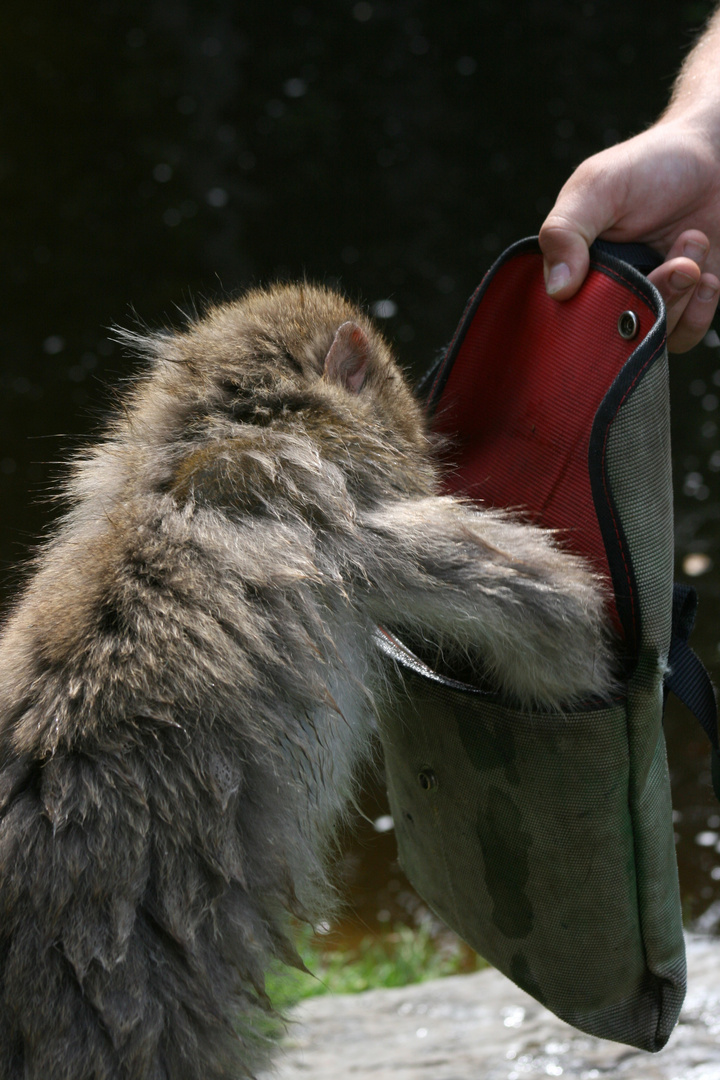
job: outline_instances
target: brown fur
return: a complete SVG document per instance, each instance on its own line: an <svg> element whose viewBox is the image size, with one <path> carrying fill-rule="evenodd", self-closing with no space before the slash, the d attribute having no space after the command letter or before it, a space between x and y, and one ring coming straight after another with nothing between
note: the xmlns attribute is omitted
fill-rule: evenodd
<svg viewBox="0 0 720 1080"><path fill-rule="evenodd" d="M514 700L552 705L606 688L610 666L599 587L579 561L559 551L544 533L440 495L422 414L381 337L362 313L333 293L303 285L252 292L239 301L215 308L184 331L134 340L151 361L102 441L75 462L67 487L70 508L37 560L35 572L6 622L0 646L0 1080L215 1080L251 1076L263 1057L264 971L273 957L294 961L284 926L287 911L315 920L325 909L327 844L352 792L353 773L368 746L373 724L372 694L383 692L372 627L382 621L474 666Z"/></svg>

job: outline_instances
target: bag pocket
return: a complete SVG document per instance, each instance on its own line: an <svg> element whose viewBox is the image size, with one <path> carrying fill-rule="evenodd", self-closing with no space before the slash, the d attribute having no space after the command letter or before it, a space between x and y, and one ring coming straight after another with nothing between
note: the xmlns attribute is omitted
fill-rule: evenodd
<svg viewBox="0 0 720 1080"><path fill-rule="evenodd" d="M381 730L390 803L402 868L424 900L478 952L549 1009L581 1030L650 1050L659 1050L672 1032L686 990L683 933L667 933L678 921L679 902L665 748L661 728L652 762L640 785L632 774L626 699L588 705L566 712L528 712L509 707L493 695L436 674L388 634L377 638L388 663L389 692L381 711Z"/></svg>

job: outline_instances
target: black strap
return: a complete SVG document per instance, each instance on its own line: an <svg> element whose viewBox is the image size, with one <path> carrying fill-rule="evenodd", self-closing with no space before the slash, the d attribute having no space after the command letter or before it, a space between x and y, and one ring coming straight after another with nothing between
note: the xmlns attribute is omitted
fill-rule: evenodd
<svg viewBox="0 0 720 1080"><path fill-rule="evenodd" d="M673 594L672 637L668 659L669 671L665 679L665 693L672 691L694 715L701 725L711 744L712 783L716 796L720 801L720 745L718 739L718 718L715 692L706 669L689 645L688 640L694 625L697 606L697 595L693 587L675 584Z"/></svg>
<svg viewBox="0 0 720 1080"><path fill-rule="evenodd" d="M660 265L663 261L662 256L649 246L639 242L619 243L597 240L592 244L591 253L608 254L630 264L646 276Z"/></svg>

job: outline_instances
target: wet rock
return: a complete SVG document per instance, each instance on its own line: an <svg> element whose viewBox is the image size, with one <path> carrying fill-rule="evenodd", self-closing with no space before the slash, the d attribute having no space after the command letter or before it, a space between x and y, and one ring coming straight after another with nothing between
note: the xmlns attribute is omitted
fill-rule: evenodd
<svg viewBox="0 0 720 1080"><path fill-rule="evenodd" d="M679 1023L663 1052L652 1054L581 1034L558 1019L493 969L399 989L370 991L363 994L321 997L300 1004L291 1015L284 1047L274 1069L264 1080L464 1080L522 1080L526 1078L563 1076L564 1080L624 1079L631 1080L720 1080L720 938L688 937L688 993Z"/></svg>

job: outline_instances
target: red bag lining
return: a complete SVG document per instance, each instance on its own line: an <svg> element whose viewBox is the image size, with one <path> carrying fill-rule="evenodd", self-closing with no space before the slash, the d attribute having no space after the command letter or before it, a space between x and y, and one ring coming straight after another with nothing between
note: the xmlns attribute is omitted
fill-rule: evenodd
<svg viewBox="0 0 720 1080"><path fill-rule="evenodd" d="M557 530L568 548L586 557L609 582L613 578L594 500L588 461L593 424L598 410L621 369L655 324L658 316L649 301L617 270L591 268L582 290L571 300L559 304L546 295L539 251L518 253L501 265L473 298L431 392L435 430L447 438L453 467L446 474L446 490L494 507L510 507L532 522ZM618 317L630 308L640 321L637 335L629 342L618 333ZM632 598L632 578L618 521L613 520ZM654 351L615 406L613 416L655 355ZM607 435L606 426L599 466L603 469ZM436 405L432 400L450 367ZM603 476L608 506L613 514L612 501ZM615 603L614 617L619 627L623 624Z"/></svg>

